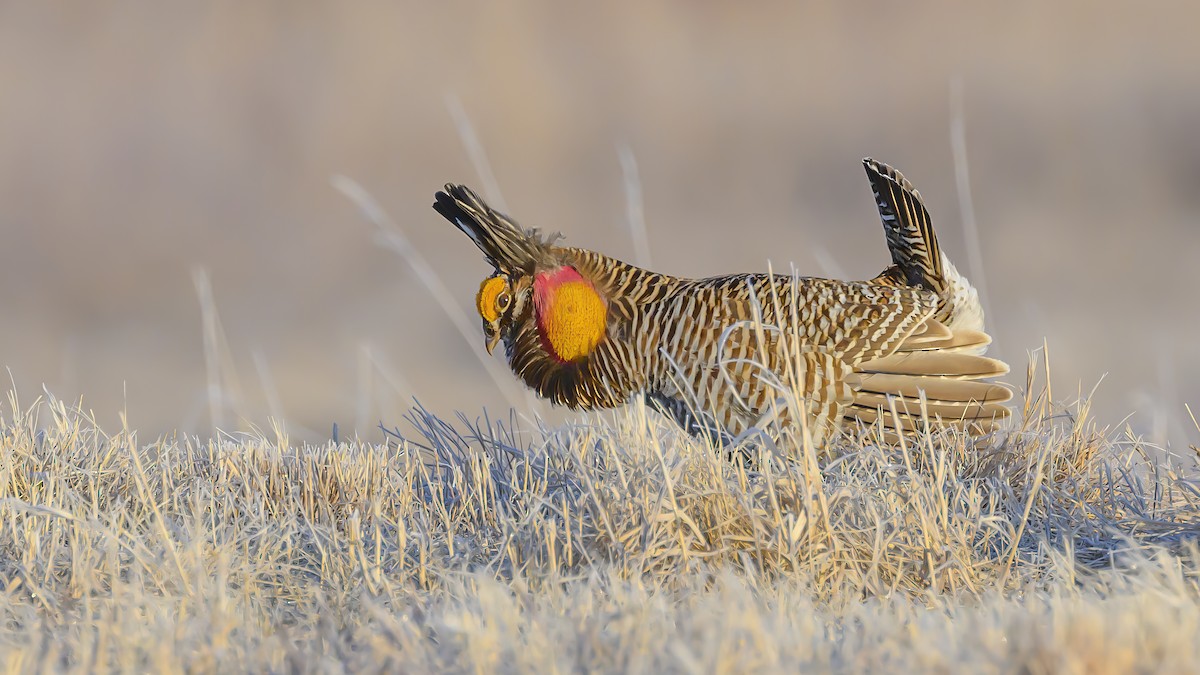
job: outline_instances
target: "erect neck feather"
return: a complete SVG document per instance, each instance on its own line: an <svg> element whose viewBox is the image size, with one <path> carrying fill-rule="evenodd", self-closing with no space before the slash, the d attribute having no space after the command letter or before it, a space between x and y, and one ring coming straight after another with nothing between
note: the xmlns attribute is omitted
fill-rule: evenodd
<svg viewBox="0 0 1200 675"><path fill-rule="evenodd" d="M604 337L607 317L606 303L591 283L570 266L565 266L536 275L533 285L534 303L539 334L546 352L560 362L567 363L577 361L587 356Z"/></svg>

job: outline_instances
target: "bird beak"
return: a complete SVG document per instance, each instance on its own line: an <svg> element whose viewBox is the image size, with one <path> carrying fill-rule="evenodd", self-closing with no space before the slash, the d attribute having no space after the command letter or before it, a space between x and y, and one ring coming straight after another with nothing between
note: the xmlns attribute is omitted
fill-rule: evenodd
<svg viewBox="0 0 1200 675"><path fill-rule="evenodd" d="M501 333L498 321L490 323L484 320L483 328L485 337L485 346L489 355L492 354L500 339Z"/></svg>

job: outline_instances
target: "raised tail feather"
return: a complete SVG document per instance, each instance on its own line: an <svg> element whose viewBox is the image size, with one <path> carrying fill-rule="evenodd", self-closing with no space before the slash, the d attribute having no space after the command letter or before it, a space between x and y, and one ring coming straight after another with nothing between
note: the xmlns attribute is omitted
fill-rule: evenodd
<svg viewBox="0 0 1200 675"><path fill-rule="evenodd" d="M846 418L882 426L889 435L925 428L925 418L937 426L957 426L973 433L987 433L1012 412L1003 405L1013 397L1010 388L988 380L1008 373L1008 365L982 355L991 339L983 330L983 315L976 291L940 250L929 215L918 192L897 170L868 158L863 163L873 188L893 263L873 281L882 285L919 287L936 293L939 304L931 319L890 355L857 364L851 377L855 400L843 411Z"/></svg>
<svg viewBox="0 0 1200 675"><path fill-rule="evenodd" d="M894 263L906 285L924 288L940 295L945 287L942 265L942 257L929 215L917 190L895 168L866 157L863 163L872 187L884 227L888 246Z"/></svg>
<svg viewBox="0 0 1200 675"><path fill-rule="evenodd" d="M894 263L873 280L884 285L904 285L921 287L937 293L940 306L934 316L954 329L983 330L983 314L977 292L941 251L927 210L919 193L898 170L868 157L862 161L872 187L883 224L888 245Z"/></svg>
<svg viewBox="0 0 1200 675"><path fill-rule="evenodd" d="M455 225L475 243L499 273L531 272L536 264L544 261L550 256L549 246L554 237L544 241L535 230L524 230L507 216L492 209L472 190L462 185L447 184L444 191L437 191L433 208L440 214Z"/></svg>

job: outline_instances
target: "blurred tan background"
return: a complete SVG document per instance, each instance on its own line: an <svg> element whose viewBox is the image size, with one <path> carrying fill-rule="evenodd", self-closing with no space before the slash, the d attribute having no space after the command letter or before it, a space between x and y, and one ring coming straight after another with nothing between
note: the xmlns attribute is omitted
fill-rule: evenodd
<svg viewBox="0 0 1200 675"><path fill-rule="evenodd" d="M326 438L332 425L378 440L377 423L398 424L413 395L437 413L504 414L506 399L405 259L376 242L377 231L329 181L335 173L353 178L374 196L437 271L467 313L486 267L475 247L429 208L435 190L448 180L483 186L452 113L458 103L478 135L509 211L525 224L564 231L569 242L634 260L618 148L636 156L654 267L695 277L796 264L805 274L868 277L887 261L878 219L859 160L868 154L898 166L923 191L947 251L971 275L952 151L952 81L960 81L969 173L996 354L1013 362L1019 383L1028 351L1050 343L1057 397L1101 384L1095 409L1110 424L1135 411L1134 426L1158 438L1197 441L1182 404L1200 405L1196 266L1200 255L1200 46L1196 6L1107 2L949 3L560 3L547 1L493 3L4 3L0 11L0 356L27 403L46 386L61 399L82 399L110 429L123 409L144 433L211 430L202 318L192 269L207 269L220 319L224 427L236 430L281 413L298 437Z"/></svg>

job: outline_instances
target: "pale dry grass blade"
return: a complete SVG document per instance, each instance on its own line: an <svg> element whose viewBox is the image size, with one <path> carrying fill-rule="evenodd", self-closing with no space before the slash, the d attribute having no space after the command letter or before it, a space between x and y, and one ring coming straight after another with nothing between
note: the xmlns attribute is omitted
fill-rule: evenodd
<svg viewBox="0 0 1200 675"><path fill-rule="evenodd" d="M846 279L850 278L845 269L829 251L824 246L818 245L811 246L811 253L822 275L828 278L835 279Z"/></svg>
<svg viewBox="0 0 1200 675"><path fill-rule="evenodd" d="M618 157L621 168L626 207L626 220L630 230L635 252L635 264L646 269L652 268L652 262L645 218L643 192L639 169L635 154L629 145L623 143L618 146Z"/></svg>
<svg viewBox="0 0 1200 675"><path fill-rule="evenodd" d="M261 350L257 349L252 352L252 359L268 408L269 414L274 424L286 429L287 420L280 395L271 372L266 356Z"/></svg>
<svg viewBox="0 0 1200 675"><path fill-rule="evenodd" d="M496 207L499 211L507 213L508 209L484 148L459 97L454 92L447 92L445 96L446 106L470 160L482 183L483 191L487 201Z"/></svg>
<svg viewBox="0 0 1200 675"><path fill-rule="evenodd" d="M377 377L386 387L373 388L368 396L379 397L380 410L391 409L402 401L405 408L415 399L416 391L408 379L397 369L390 364L385 356L369 342L364 342L361 346L360 354L366 361L359 365L370 372L360 372L360 381L374 381Z"/></svg>
<svg viewBox="0 0 1200 675"><path fill-rule="evenodd" d="M206 389L210 414L211 427L214 432L228 429L226 414L230 412L238 413L242 402L241 389L237 369L231 358L231 351L220 318L207 269L198 266L192 269L193 282L201 312L206 377L207 381Z"/></svg>
<svg viewBox="0 0 1200 675"><path fill-rule="evenodd" d="M531 410L529 397L520 390L511 375L485 352L480 327L470 320L440 277L421 252L414 247L399 226L364 188L352 179L345 176L335 175L331 180L334 187L356 205L365 218L376 226L381 243L401 255L458 331L505 398L514 409Z"/></svg>
<svg viewBox="0 0 1200 675"><path fill-rule="evenodd" d="M357 351L356 366L355 429L367 429L368 418L374 405L374 393L372 360L371 347L365 343L360 343Z"/></svg>
<svg viewBox="0 0 1200 675"><path fill-rule="evenodd" d="M1198 422L1196 417L1191 408L1188 404L1184 404L1185 409L1195 428L1200 433L1200 422ZM1194 444L1189 445L1189 446L1196 456L1200 458L1200 449Z"/></svg>
<svg viewBox="0 0 1200 675"><path fill-rule="evenodd" d="M960 214L967 249L969 277L978 292L985 316L992 315L984 266L982 249L971 191L968 165L965 120L964 88L962 78L952 78L950 86L951 129L951 140L956 186L960 210Z"/></svg>
<svg viewBox="0 0 1200 675"><path fill-rule="evenodd" d="M201 310L205 365L207 380L207 392L211 425L214 430L224 427L224 398L219 365L218 331L215 307L207 271L200 267L193 269L193 280Z"/></svg>

